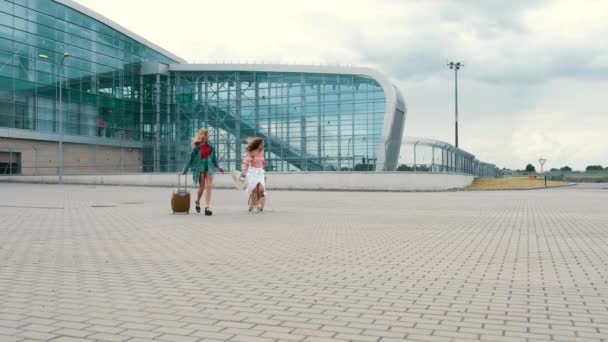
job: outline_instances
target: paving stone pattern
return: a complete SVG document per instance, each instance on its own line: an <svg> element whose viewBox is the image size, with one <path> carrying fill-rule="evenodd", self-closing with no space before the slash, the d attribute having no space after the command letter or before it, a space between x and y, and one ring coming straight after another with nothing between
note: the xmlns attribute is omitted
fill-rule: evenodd
<svg viewBox="0 0 608 342"><path fill-rule="evenodd" d="M0 341L132 341L387 341L608 341L608 191L605 185L581 186L548 190L420 193L302 192L269 192L267 212L257 215L247 213L244 193L218 189L214 194L214 216L169 214L170 188L35 185L0 183Z"/></svg>

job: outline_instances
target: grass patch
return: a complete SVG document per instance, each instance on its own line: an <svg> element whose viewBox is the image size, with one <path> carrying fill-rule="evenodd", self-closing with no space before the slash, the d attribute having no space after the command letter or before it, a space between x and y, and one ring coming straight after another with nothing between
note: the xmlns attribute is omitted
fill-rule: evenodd
<svg viewBox="0 0 608 342"><path fill-rule="evenodd" d="M509 177L505 178L476 178L473 183L464 189L477 190L489 190L512 189L527 189L531 188L544 187L545 184L544 179L530 179L522 177ZM558 186L567 184L566 182L558 181L551 181L547 180L547 187Z"/></svg>

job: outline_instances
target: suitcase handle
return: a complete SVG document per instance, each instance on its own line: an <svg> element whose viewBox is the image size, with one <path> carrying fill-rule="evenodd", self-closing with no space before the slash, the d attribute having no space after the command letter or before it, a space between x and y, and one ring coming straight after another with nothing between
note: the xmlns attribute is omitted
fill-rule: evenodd
<svg viewBox="0 0 608 342"><path fill-rule="evenodd" d="M181 175L183 174L184 176L185 181L184 190L187 190L187 171L186 173L178 173L178 191L181 190Z"/></svg>

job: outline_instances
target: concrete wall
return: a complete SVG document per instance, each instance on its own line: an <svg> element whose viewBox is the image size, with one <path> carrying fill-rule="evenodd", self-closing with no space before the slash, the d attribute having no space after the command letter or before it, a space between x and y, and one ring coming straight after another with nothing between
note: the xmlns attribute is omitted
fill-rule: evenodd
<svg viewBox="0 0 608 342"><path fill-rule="evenodd" d="M274 189L297 190L336 190L359 191L438 191L464 187L472 183L473 179L471 175L430 173L400 172L298 172L296 173L267 173L267 187L270 192ZM177 183L177 174L159 174L146 173L142 174L104 175L64 175L64 184L94 184L117 185L160 186L175 187ZM57 183L57 176L0 176L0 181L38 183ZM214 180L214 188L234 188L232 180L229 174L217 174ZM188 174L188 185L192 186L191 174Z"/></svg>
<svg viewBox="0 0 608 342"><path fill-rule="evenodd" d="M125 147L126 148L107 146L82 144L64 143L64 174L82 174L128 172L139 172L141 163L141 149ZM58 149L57 142L29 140L25 139L0 138L0 152L21 152L21 174L26 175L57 175L59 166Z"/></svg>

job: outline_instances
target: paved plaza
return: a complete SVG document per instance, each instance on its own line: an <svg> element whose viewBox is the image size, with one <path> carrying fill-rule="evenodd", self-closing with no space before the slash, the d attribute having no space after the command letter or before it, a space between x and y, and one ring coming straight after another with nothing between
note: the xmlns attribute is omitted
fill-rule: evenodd
<svg viewBox="0 0 608 342"><path fill-rule="evenodd" d="M245 195L235 190L214 191L214 216L170 214L170 188L39 185L0 183L0 341L169 341L182 342L214 340L226 341L608 341L608 189L608 185L589 185L546 190L414 193L314 192L270 192L266 212L256 215L247 213Z"/></svg>

